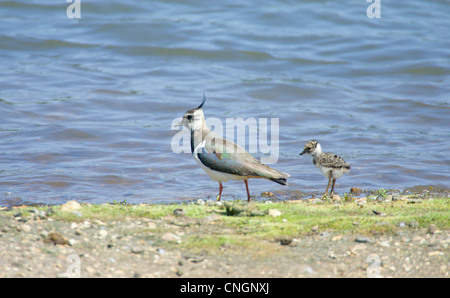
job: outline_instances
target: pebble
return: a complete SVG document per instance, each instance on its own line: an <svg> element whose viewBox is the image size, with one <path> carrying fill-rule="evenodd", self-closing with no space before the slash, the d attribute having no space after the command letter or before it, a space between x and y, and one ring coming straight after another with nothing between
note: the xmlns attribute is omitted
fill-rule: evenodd
<svg viewBox="0 0 450 298"><path fill-rule="evenodd" d="M185 216L185 210L180 208L178 208L174 210L173 213L175 216Z"/></svg>
<svg viewBox="0 0 450 298"><path fill-rule="evenodd" d="M279 210L275 209L269 209L268 211L268 215L272 217L277 217L281 215L281 212Z"/></svg>
<svg viewBox="0 0 450 298"><path fill-rule="evenodd" d="M309 266L305 266L304 268L303 266L302 272L309 275L314 275L317 273Z"/></svg>
<svg viewBox="0 0 450 298"><path fill-rule="evenodd" d="M71 200L61 205L61 211L68 212L72 212L81 209L81 205L77 202L73 200Z"/></svg>
<svg viewBox="0 0 450 298"><path fill-rule="evenodd" d="M206 200L205 204L207 205L205 206L213 206L215 203L215 201L211 200Z"/></svg>
<svg viewBox="0 0 450 298"><path fill-rule="evenodd" d="M391 246L390 245L389 241L382 241L378 243L379 246L387 248Z"/></svg>
<svg viewBox="0 0 450 298"><path fill-rule="evenodd" d="M271 192L263 192L261 195L261 196L266 197L275 197L275 194Z"/></svg>
<svg viewBox="0 0 450 298"><path fill-rule="evenodd" d="M354 195L359 195L362 191L362 189L361 188L353 187L350 189L350 193Z"/></svg>
<svg viewBox="0 0 450 298"><path fill-rule="evenodd" d="M419 223L417 221L413 220L409 222L408 225L409 227L413 228L417 228L419 227Z"/></svg>
<svg viewBox="0 0 450 298"><path fill-rule="evenodd" d="M30 232L31 230L31 226L27 224L23 224L21 227L21 230L25 232Z"/></svg>
<svg viewBox="0 0 450 298"><path fill-rule="evenodd" d="M131 250L132 253L135 254L144 254L145 250L144 248L140 247L132 247Z"/></svg>
<svg viewBox="0 0 450 298"><path fill-rule="evenodd" d="M427 232L429 234L435 234L436 232L436 226L433 224L431 224L428 229Z"/></svg>
<svg viewBox="0 0 450 298"><path fill-rule="evenodd" d="M163 240L168 241L178 242L181 241L181 238L177 235L173 233L169 232L164 234L163 233L162 238Z"/></svg>
<svg viewBox="0 0 450 298"><path fill-rule="evenodd" d="M105 229L101 229L98 233L98 234L101 239L107 238L105 237L109 234L108 233Z"/></svg>
<svg viewBox="0 0 450 298"><path fill-rule="evenodd" d="M65 245L69 244L69 242L64 236L57 232L50 232L44 240L45 243L52 243L55 245Z"/></svg>
<svg viewBox="0 0 450 298"><path fill-rule="evenodd" d="M429 251L428 256L440 256L444 255L444 253L440 251L432 251L434 252L430 252Z"/></svg>
<svg viewBox="0 0 450 298"><path fill-rule="evenodd" d="M396 194L392 195L392 196L391 200L394 201L404 200L404 198L397 194Z"/></svg>
<svg viewBox="0 0 450 298"><path fill-rule="evenodd" d="M196 202L197 205L201 205L201 206L205 205L205 201L201 199L198 199Z"/></svg>
<svg viewBox="0 0 450 298"><path fill-rule="evenodd" d="M332 198L332 200L337 201L341 201L341 197L338 195L333 195Z"/></svg>
<svg viewBox="0 0 450 298"><path fill-rule="evenodd" d="M363 236L362 236L358 236L355 238L355 242L363 243L367 243L372 241L367 237Z"/></svg>
<svg viewBox="0 0 450 298"><path fill-rule="evenodd" d="M286 246L291 244L292 242L292 238L286 236L286 237L279 238L278 241L279 239L280 244Z"/></svg>
<svg viewBox="0 0 450 298"><path fill-rule="evenodd" d="M77 211L73 211L72 213L78 217L82 217L83 216L81 212Z"/></svg>
<svg viewBox="0 0 450 298"><path fill-rule="evenodd" d="M319 234L321 235L319 236L323 237L327 237L331 235L329 232L325 231Z"/></svg>

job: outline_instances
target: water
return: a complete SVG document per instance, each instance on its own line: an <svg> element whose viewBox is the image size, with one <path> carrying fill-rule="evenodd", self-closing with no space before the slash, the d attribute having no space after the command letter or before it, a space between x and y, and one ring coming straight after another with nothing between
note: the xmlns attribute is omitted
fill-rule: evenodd
<svg viewBox="0 0 450 298"><path fill-rule="evenodd" d="M336 190L341 193L352 187L367 189L405 188L418 185L450 186L450 49L450 3L446 1L381 1L381 18L367 18L366 10L370 3L362 1L215 1L207 4L203 1L81 1L81 19L68 19L66 10L70 3L62 1L0 1L0 205L31 203L59 204L71 199L93 203L120 201L131 203L180 201L195 198L212 198L218 193L218 184L207 177L189 154L174 154L170 141L179 132L170 130L172 121L200 103L204 90L208 98L204 108L206 117L225 118L279 118L279 161L272 167L291 174L288 188L263 180L250 180L250 193L258 195L266 190L287 195L297 192L310 193L324 191L327 181L313 165L310 158L297 156L308 139L318 139L325 151L336 152L352 164L352 172L337 180ZM224 198L246 198L244 182L232 181L224 184Z"/></svg>

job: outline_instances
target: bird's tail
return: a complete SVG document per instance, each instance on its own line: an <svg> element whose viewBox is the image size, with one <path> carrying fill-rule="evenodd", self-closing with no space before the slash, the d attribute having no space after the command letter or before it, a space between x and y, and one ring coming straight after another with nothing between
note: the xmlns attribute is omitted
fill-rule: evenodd
<svg viewBox="0 0 450 298"><path fill-rule="evenodd" d="M287 180L286 178L270 178L270 180L278 183L282 185L288 185Z"/></svg>

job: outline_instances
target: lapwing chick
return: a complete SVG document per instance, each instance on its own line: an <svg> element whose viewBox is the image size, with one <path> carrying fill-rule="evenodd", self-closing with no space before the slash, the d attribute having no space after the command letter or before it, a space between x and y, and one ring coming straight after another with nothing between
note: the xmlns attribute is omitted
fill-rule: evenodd
<svg viewBox="0 0 450 298"><path fill-rule="evenodd" d="M334 154L330 153L326 153L322 152L321 146L316 140L312 140L307 142L302 153L301 151L300 155L307 154L312 155L313 159L313 163L316 167L320 169L324 176L329 179L325 194L326 195L331 184L330 196L333 196L334 188L336 179L340 177L344 174L350 172L350 164L346 162L340 157Z"/></svg>
<svg viewBox="0 0 450 298"><path fill-rule="evenodd" d="M273 169L268 166L261 163L241 147L232 141L223 138L217 135L208 128L206 124L204 114L202 108L205 103L206 98L203 93L203 100L199 107L187 111L178 125L182 125L189 129L191 134L190 147L191 145L191 152L195 160L208 175L212 179L219 183L219 193L216 200L220 201L223 189L222 183L231 180L243 180L245 184L247 193L249 203L251 198L248 186L248 179L253 178L261 178L273 181L282 185L287 185L287 179L290 175Z"/></svg>

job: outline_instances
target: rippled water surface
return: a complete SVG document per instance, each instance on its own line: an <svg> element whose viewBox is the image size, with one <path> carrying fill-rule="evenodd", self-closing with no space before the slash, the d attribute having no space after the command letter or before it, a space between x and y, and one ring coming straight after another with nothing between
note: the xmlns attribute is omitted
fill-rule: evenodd
<svg viewBox="0 0 450 298"><path fill-rule="evenodd" d="M93 203L99 203L125 200L130 203L178 201L193 198L215 197L219 186L199 168L189 153L176 154L170 144L179 131L171 129L171 123L188 109L199 106L204 91L209 99L203 109L207 118L232 118L279 118L279 159L274 168L291 174L288 188L266 181L250 180L250 192L257 195L265 191L288 193L300 191L307 193L324 191L327 181L313 165L310 158L298 156L307 140L318 139L325 151L336 152L352 164L352 171L338 180L336 190L342 193L355 186L365 189L390 188L405 188L417 185L450 185L450 17L450 3L446 1L381 1L381 18L367 18L367 1L211 1L115 1L81 0L81 19L69 19L65 11L70 4L65 1L0 1L0 205L31 203L57 204L72 199ZM244 182L232 181L224 184L224 198L246 198Z"/></svg>

